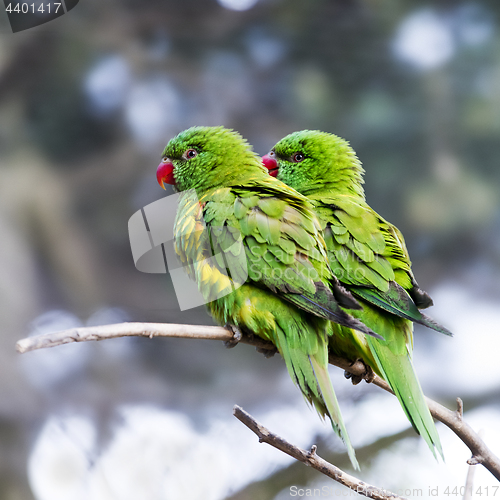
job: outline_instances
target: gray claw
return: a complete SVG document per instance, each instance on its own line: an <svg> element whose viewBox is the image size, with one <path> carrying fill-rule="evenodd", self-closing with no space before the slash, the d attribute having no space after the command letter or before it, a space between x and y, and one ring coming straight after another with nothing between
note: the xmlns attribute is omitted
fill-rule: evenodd
<svg viewBox="0 0 500 500"><path fill-rule="evenodd" d="M233 348L239 343L243 336L241 331L238 327L234 325L226 324L225 327L226 328L233 334L233 338L231 340L225 341L223 342L225 347L228 348Z"/></svg>

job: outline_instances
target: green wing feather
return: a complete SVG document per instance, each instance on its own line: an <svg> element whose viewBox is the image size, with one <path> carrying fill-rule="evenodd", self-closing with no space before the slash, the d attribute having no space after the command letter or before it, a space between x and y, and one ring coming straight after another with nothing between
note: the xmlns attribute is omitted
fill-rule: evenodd
<svg viewBox="0 0 500 500"><path fill-rule="evenodd" d="M419 311L419 305L429 306L433 302L418 286L411 270L411 263L402 235L399 230L379 216L366 203L353 197L338 195L313 200L321 209L317 211L325 226L325 239L327 243L328 257L333 272L348 288L352 294L394 314L425 326L447 335L452 335L449 330ZM414 295L419 298L415 302Z"/></svg>
<svg viewBox="0 0 500 500"><path fill-rule="evenodd" d="M359 287L352 290L354 294L364 299L372 304L400 317L433 329L449 336L453 334L446 328L424 314L418 309L408 292L395 282L391 281L387 293L382 293L376 288L371 289Z"/></svg>

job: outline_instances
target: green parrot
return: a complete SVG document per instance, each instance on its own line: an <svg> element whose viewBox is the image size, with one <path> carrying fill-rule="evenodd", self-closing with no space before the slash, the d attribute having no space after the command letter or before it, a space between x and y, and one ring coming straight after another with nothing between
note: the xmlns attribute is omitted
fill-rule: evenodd
<svg viewBox="0 0 500 500"><path fill-rule="evenodd" d="M383 339L365 336L345 326L332 324L333 335L329 338L331 353L353 361L359 358L390 385L414 429L424 438L436 458L436 450L443 456L439 437L412 364L413 337L413 321L448 335L449 331L419 311L432 305L432 299L418 285L413 275L409 255L401 232L375 212L366 202L363 187L363 167L348 142L337 136L319 131L304 130L290 134L279 141L262 160L269 173L309 198L313 204L323 230L330 266L335 276L362 304L362 310L352 311L352 315L374 331L382 335Z"/></svg>
<svg viewBox="0 0 500 500"><path fill-rule="evenodd" d="M359 469L328 373L328 338L330 321L369 335L381 338L341 308L361 308L358 302L339 283L332 274L327 262L326 249L318 221L308 200L287 185L269 176L260 159L238 133L222 127L193 127L180 133L167 144L157 171L158 182L172 184L180 196L174 228L174 243L177 254L189 275L195 280L212 316L220 325L230 325L258 336L273 343L285 361L289 374L309 403L313 405L321 416L329 416L334 430L344 442L353 466Z"/></svg>

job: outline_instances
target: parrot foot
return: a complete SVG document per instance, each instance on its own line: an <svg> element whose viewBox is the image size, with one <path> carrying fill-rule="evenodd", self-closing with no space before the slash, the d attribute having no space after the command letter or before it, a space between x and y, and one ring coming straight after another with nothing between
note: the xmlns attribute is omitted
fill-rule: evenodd
<svg viewBox="0 0 500 500"><path fill-rule="evenodd" d="M242 338L242 333L240 329L236 326L234 325L226 324L225 327L227 329L233 334L233 339L226 341L222 342L226 348L233 348L239 343Z"/></svg>
<svg viewBox="0 0 500 500"><path fill-rule="evenodd" d="M346 370L344 373L344 377L347 379L351 379L352 385L358 385L362 380L366 380L367 383L372 383L374 379L375 375L371 367L364 362L361 358L359 358L351 364L351 366L358 362L362 363L365 369L365 371L360 375L355 375L350 372Z"/></svg>

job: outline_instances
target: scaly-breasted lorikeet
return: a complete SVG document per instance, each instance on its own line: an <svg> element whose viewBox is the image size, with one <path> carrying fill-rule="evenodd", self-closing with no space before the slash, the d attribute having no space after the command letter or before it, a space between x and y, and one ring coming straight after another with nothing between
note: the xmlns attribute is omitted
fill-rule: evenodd
<svg viewBox="0 0 500 500"><path fill-rule="evenodd" d="M340 308L360 308L357 302L334 278L327 263L326 250L318 222L307 199L283 183L269 176L260 159L238 133L221 127L193 127L179 134L168 143L157 171L158 183L170 183L181 193L174 230L176 253L206 300L209 311L220 325L232 325L255 334L273 343L284 359L290 375L308 401L313 404L321 416L328 415L336 432L344 440L353 466L358 466L328 374L328 330L329 320L368 334L376 335ZM232 271L230 277L223 271L227 268Z"/></svg>
<svg viewBox="0 0 500 500"><path fill-rule="evenodd" d="M420 289L412 273L409 255L401 232L375 212L365 201L362 175L364 171L355 153L346 141L335 135L317 131L304 130L290 134L278 142L263 159L269 173L306 196L313 204L323 230L331 269L337 278L362 303L363 309L351 314L374 331L382 335L383 339L362 336L354 331L339 325L332 325L334 333L330 341L331 352L354 361L358 356L380 376L387 381L399 400L409 420L415 429L425 440L436 457L435 448L442 454L440 440L412 365L413 335L413 321L451 336L449 331L419 311L433 304L429 295Z"/></svg>

